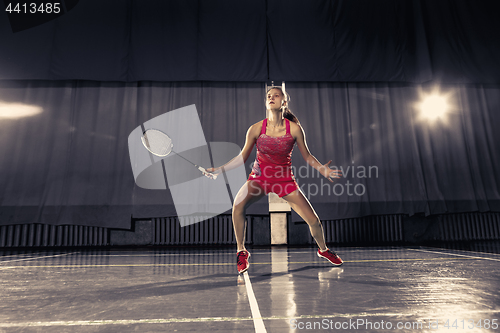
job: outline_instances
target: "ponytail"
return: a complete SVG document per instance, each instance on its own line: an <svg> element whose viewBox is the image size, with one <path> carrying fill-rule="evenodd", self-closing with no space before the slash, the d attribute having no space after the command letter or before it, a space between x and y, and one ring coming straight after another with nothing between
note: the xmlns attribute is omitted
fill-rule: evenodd
<svg viewBox="0 0 500 333"><path fill-rule="evenodd" d="M283 113L283 117L288 120L293 122L299 125L300 125L300 123L297 117L292 113L290 109L286 106L284 109Z"/></svg>

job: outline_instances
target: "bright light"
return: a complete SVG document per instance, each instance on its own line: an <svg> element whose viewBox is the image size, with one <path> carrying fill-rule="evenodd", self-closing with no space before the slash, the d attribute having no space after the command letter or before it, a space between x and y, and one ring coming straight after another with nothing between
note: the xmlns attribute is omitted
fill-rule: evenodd
<svg viewBox="0 0 500 333"><path fill-rule="evenodd" d="M430 120L436 120L445 116L448 111L449 107L446 98L436 94L426 96L420 104L420 115L424 118Z"/></svg>
<svg viewBox="0 0 500 333"><path fill-rule="evenodd" d="M43 111L43 108L38 106L19 103L7 103L0 101L0 118L4 118L13 119L33 116L39 114Z"/></svg>

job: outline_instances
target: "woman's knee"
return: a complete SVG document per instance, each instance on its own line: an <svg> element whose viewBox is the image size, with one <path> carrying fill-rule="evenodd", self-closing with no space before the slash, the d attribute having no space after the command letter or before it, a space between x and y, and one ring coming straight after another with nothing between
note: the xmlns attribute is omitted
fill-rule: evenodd
<svg viewBox="0 0 500 333"><path fill-rule="evenodd" d="M232 208L232 212L233 216L236 215L244 214L245 212L245 204L242 202L238 203L234 203Z"/></svg>
<svg viewBox="0 0 500 333"><path fill-rule="evenodd" d="M321 225L321 221L320 221L319 217L316 216L316 217L308 219L305 221L309 226L314 227L320 225Z"/></svg>

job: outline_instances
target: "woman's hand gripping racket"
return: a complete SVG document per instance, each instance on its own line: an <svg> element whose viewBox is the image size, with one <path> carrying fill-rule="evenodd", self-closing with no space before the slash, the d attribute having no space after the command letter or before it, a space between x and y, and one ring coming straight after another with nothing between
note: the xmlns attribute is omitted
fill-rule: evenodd
<svg viewBox="0 0 500 333"><path fill-rule="evenodd" d="M168 135L163 132L159 130L153 129L147 129L141 137L141 141L146 149L153 154L160 157L164 157L168 155L172 152L185 160L193 165L201 172L207 177L211 179L216 179L217 175L206 171L206 169L193 163L174 151L173 150L173 144L172 140Z"/></svg>

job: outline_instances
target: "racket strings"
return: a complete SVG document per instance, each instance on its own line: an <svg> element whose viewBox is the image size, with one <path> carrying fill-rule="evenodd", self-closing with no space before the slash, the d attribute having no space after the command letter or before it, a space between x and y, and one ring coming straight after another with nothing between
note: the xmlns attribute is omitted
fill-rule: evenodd
<svg viewBox="0 0 500 333"><path fill-rule="evenodd" d="M173 146L170 137L163 133L159 131L153 130L147 130L142 137L143 142L146 148L154 154L161 156L165 156L169 154L172 150Z"/></svg>
<svg viewBox="0 0 500 333"><path fill-rule="evenodd" d="M173 144L171 138L166 134L159 130L149 129L142 134L141 140L145 148L153 154L157 156L164 157L170 154L173 150ZM174 152L178 156L182 158L193 165L199 170L207 177L211 179L216 179L218 175L209 173L202 167L195 164L184 157Z"/></svg>

